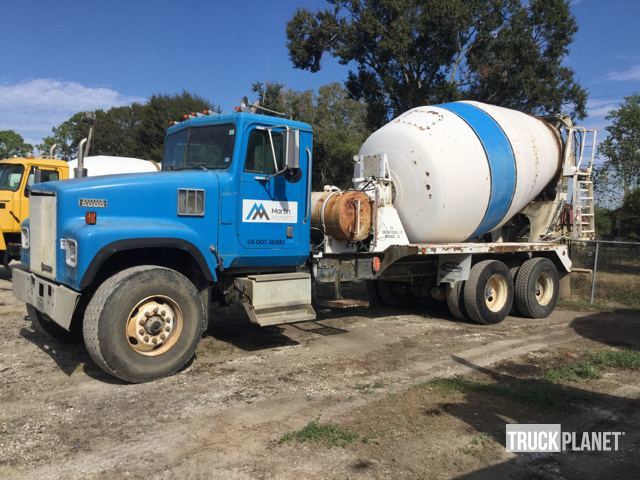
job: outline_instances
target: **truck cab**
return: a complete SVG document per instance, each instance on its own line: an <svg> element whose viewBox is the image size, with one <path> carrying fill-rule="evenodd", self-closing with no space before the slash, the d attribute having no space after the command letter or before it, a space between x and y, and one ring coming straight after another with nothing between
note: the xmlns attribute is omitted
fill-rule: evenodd
<svg viewBox="0 0 640 480"><path fill-rule="evenodd" d="M12 258L19 258L20 250L20 226L23 220L28 217L29 207L29 195L36 178L36 170L40 171L39 180L43 182L61 180L68 178L68 170L66 161L50 158L22 157L14 157L0 160L0 227L2 234L0 238L0 255L3 264L7 265Z"/></svg>
<svg viewBox="0 0 640 480"><path fill-rule="evenodd" d="M30 316L51 334L61 337L82 333L89 352L101 367L127 381L144 381L175 372L192 353L208 321L209 303L243 295L235 286L238 279L245 281L246 295L264 296L262 319L268 318L274 299L293 311L300 309L295 318L315 318L310 302L310 278L307 266L310 253L310 205L312 130L308 124L249 112L238 112L230 114L195 114L167 129L162 171L154 174L116 175L51 182L31 188L31 216L23 225L22 264L14 269L14 293L26 302Z"/></svg>

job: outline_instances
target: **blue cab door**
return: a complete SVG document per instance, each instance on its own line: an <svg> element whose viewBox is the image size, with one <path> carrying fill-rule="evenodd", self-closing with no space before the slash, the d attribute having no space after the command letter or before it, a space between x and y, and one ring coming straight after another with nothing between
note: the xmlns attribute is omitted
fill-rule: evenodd
<svg viewBox="0 0 640 480"><path fill-rule="evenodd" d="M307 205L310 197L307 193L307 164L301 165L302 175L298 178L275 173L283 169L285 145L283 129L273 128L271 132L271 140L268 128L253 124L248 126L245 132L246 146L239 159L242 163L240 178L237 213L239 217L237 223L237 231L240 261L235 263L245 266L283 266L300 264L308 254L309 227L305 220Z"/></svg>

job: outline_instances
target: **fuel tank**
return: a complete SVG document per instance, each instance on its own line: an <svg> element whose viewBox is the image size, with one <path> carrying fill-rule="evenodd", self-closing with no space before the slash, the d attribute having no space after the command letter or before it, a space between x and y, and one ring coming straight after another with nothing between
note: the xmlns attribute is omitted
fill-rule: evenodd
<svg viewBox="0 0 640 480"><path fill-rule="evenodd" d="M346 191L328 190L330 191L312 192L311 215L311 224L336 240L343 240L356 241L366 239L369 235L372 223L372 215L371 200L366 193L358 191Z"/></svg>

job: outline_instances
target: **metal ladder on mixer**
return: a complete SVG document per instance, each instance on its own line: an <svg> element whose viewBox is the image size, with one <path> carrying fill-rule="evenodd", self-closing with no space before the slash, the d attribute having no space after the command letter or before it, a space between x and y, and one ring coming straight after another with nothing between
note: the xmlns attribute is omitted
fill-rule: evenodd
<svg viewBox="0 0 640 480"><path fill-rule="evenodd" d="M567 128L567 143L565 149L565 157L563 175L566 179L571 179L572 193L571 201L573 212L571 238L591 240L595 239L595 207L593 182L591 177L596 151L596 140L597 130L580 127L572 126Z"/></svg>

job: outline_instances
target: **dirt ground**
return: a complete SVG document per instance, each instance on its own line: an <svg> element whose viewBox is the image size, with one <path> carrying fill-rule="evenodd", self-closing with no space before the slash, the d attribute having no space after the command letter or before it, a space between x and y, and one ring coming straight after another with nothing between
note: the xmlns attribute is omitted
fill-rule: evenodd
<svg viewBox="0 0 640 480"><path fill-rule="evenodd" d="M153 478L158 479L355 478L637 478L640 465L636 452L640 444L640 372L608 369L600 379L566 385L551 385L536 374L548 367L570 361L584 351L614 347L640 350L640 317L637 311L595 312L557 311L546 320L528 320L512 317L493 327L456 322L443 309L396 311L382 308L319 312L319 321L262 329L250 325L238 311L216 312L216 320L200 343L195 361L177 375L151 383L133 386L116 381L94 366L82 345L61 345L35 330L26 318L25 307L14 299L6 275L0 282L0 314L4 334L0 339L0 478L85 479ZM562 423L564 430L625 431L621 451L600 453L508 454L504 447L504 423ZM447 391L433 388L429 380L458 374L471 379L486 379L510 389L524 378L528 388L553 393L554 403L541 406L481 391ZM356 436L343 447L318 442L280 441L284 434L296 431L313 421L335 424ZM582 406L572 402L579 392L590 392L593 402Z"/></svg>

